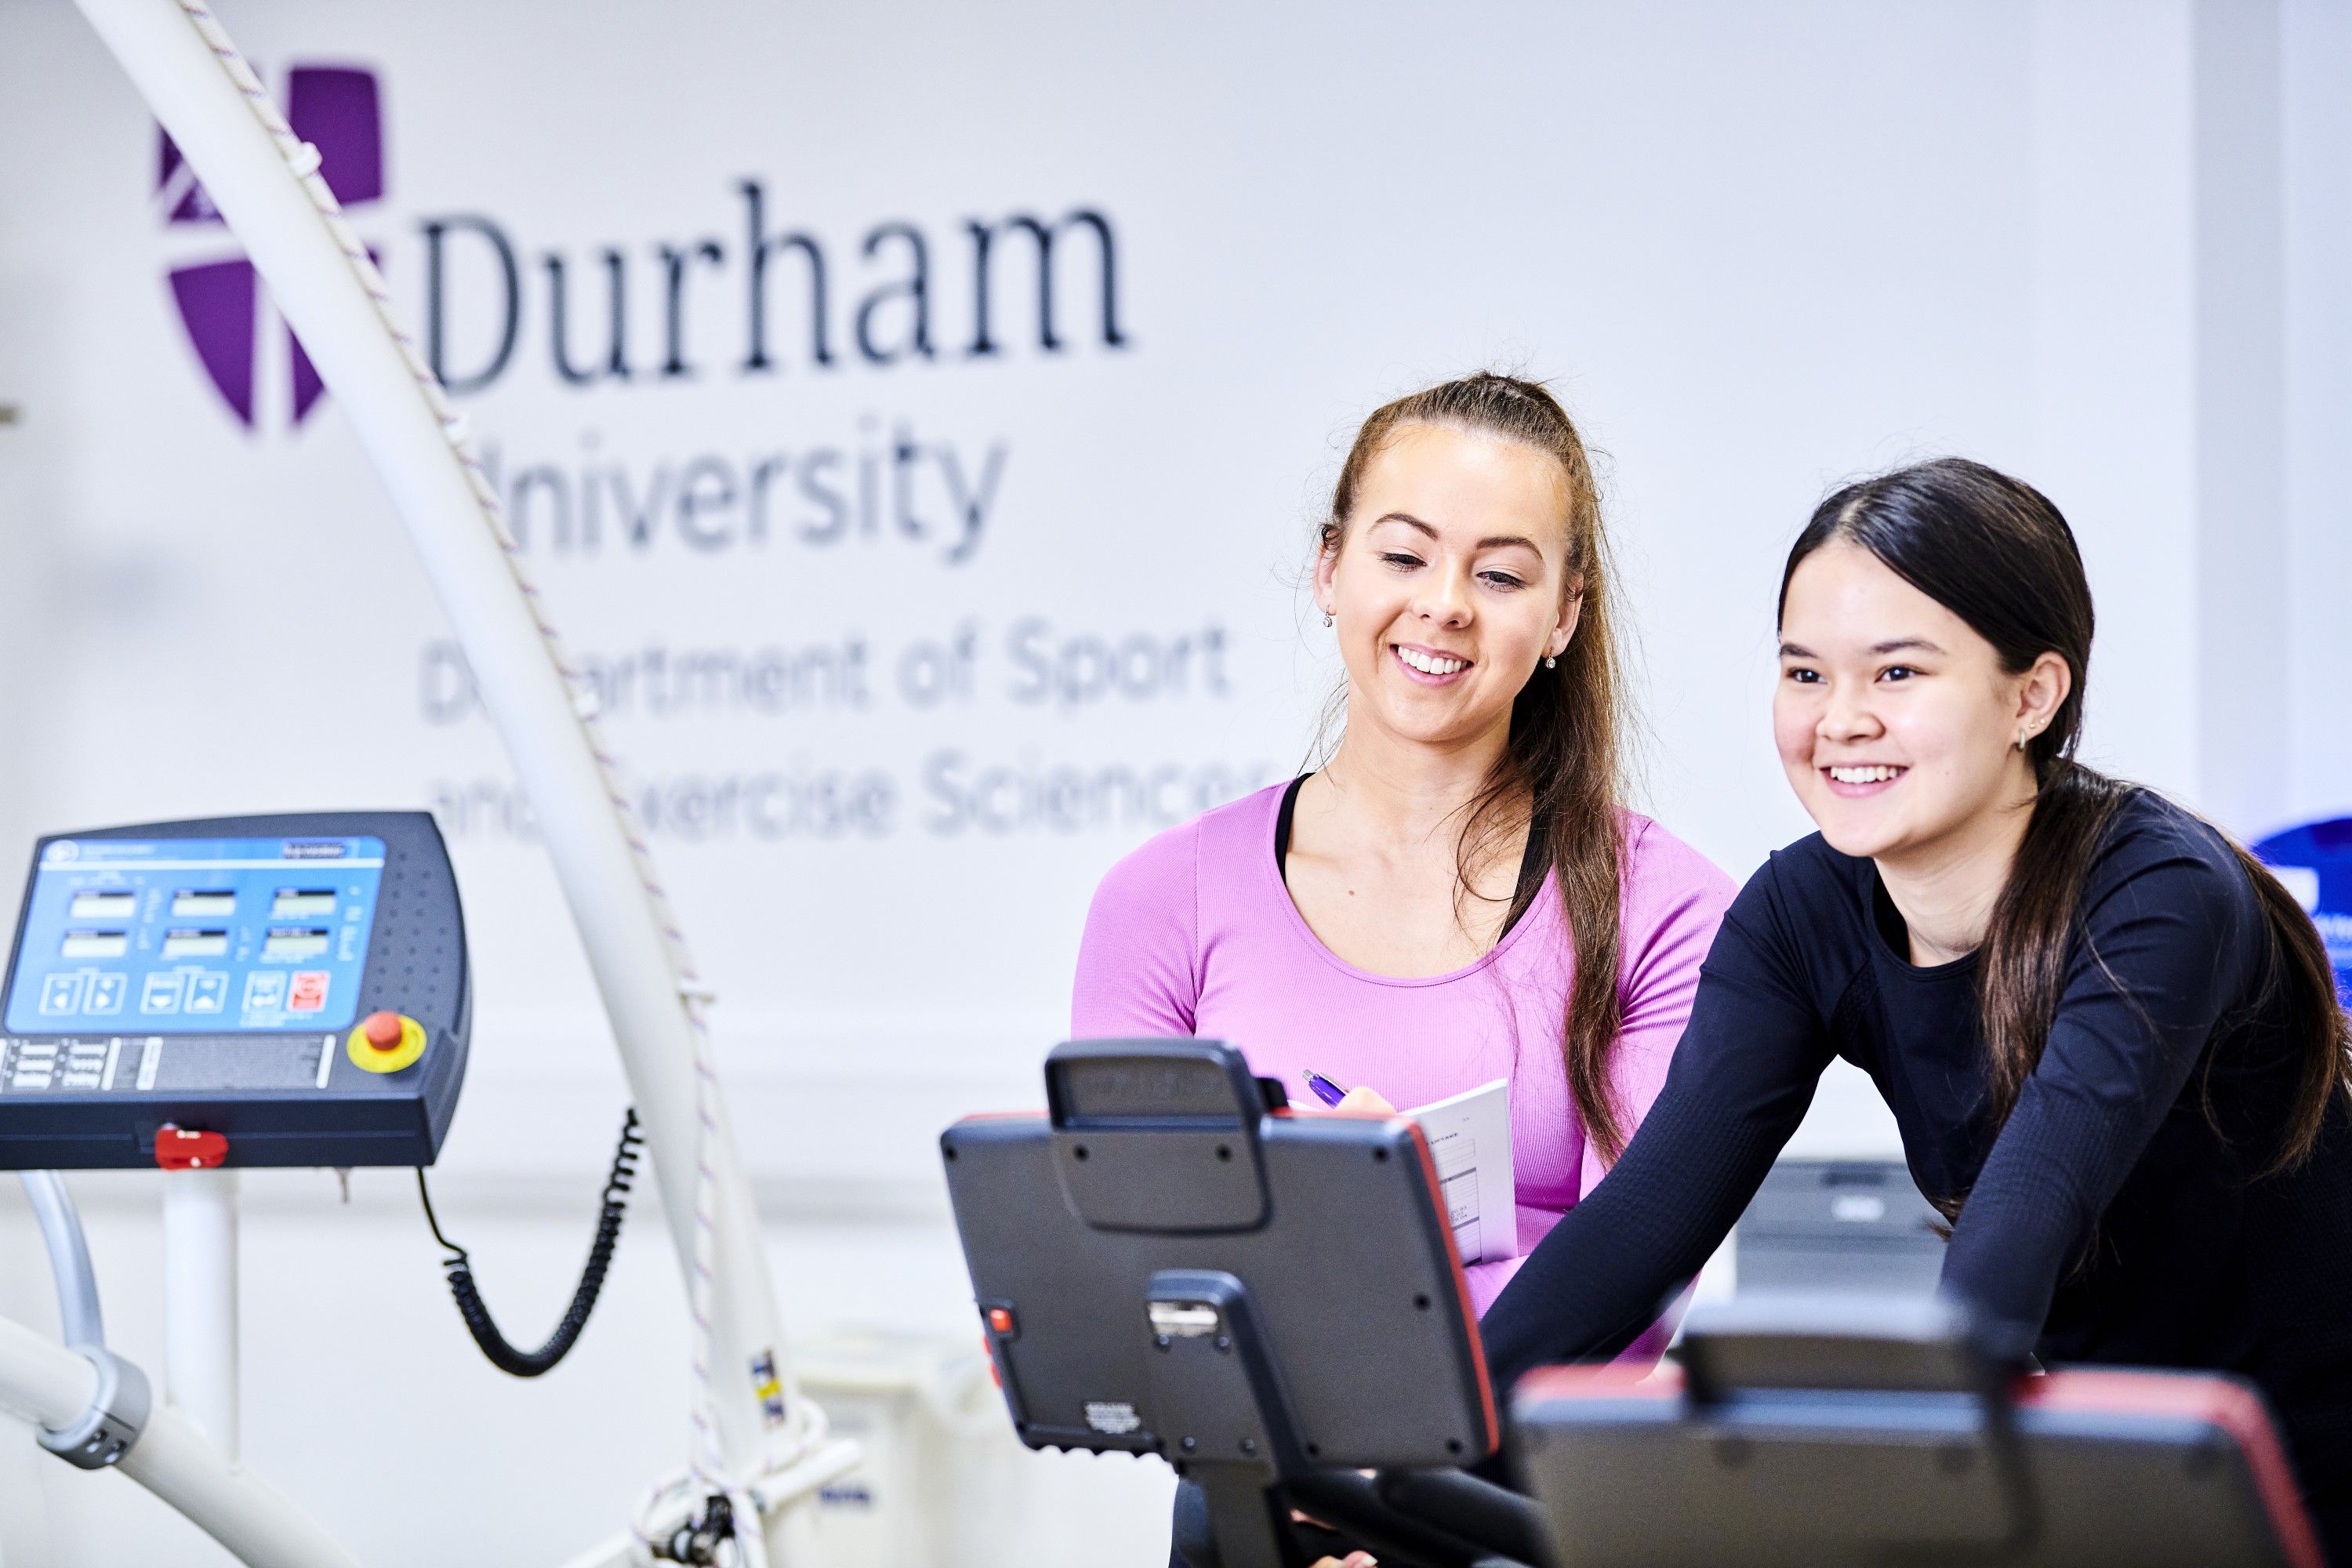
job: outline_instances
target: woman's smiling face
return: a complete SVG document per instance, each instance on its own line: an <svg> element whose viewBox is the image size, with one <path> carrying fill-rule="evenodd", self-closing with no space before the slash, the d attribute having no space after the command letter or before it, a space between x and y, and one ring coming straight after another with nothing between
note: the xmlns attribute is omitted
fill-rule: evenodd
<svg viewBox="0 0 2352 1568"><path fill-rule="evenodd" d="M1956 615L1851 541L1833 540L1802 560L1790 580L1780 619L1780 674L1772 708L1776 743L1791 785L1832 847L1846 855L1881 859L1925 852L1965 838L1993 812L2032 800L2033 773L2017 742L2047 725L2071 679L2057 654L2044 654L2024 672L2006 671L1993 645Z"/></svg>
<svg viewBox="0 0 2352 1568"><path fill-rule="evenodd" d="M1428 424L1401 427L1367 466L1339 538L1317 561L1316 595L1322 610L1332 616L1349 682L1349 725L1368 720L1399 740L1451 748L1507 731L1513 701L1543 658L1565 649L1576 623L1579 604L1567 579L1568 484L1557 459L1519 442Z"/></svg>

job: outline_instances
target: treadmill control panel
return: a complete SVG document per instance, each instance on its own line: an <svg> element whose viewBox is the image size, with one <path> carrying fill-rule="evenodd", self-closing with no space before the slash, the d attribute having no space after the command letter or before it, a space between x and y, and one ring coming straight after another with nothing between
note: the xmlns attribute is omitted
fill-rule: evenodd
<svg viewBox="0 0 2352 1568"><path fill-rule="evenodd" d="M436 1154L462 1079L469 1012L462 916L444 845L425 813L370 813L244 818L116 828L45 837L37 847L0 1005L0 1168L134 1166L153 1162L156 1129L167 1124L224 1134L229 1164L424 1164Z"/></svg>
<svg viewBox="0 0 2352 1568"><path fill-rule="evenodd" d="M292 1029L337 1031L352 1023L386 852L383 839L368 836L216 839L62 838L47 841L34 870L4 1013L7 1033L120 1030L164 1035Z"/></svg>

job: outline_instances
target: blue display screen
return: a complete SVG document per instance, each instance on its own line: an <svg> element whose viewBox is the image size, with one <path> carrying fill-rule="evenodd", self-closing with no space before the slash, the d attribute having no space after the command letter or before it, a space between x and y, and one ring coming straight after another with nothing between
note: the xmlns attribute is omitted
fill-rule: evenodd
<svg viewBox="0 0 2352 1568"><path fill-rule="evenodd" d="M33 883L4 1016L9 1034L130 1033L180 1034L265 1030L322 1031L347 1027L353 1020L385 852L383 841L370 836L297 838L56 840L46 847Z"/></svg>

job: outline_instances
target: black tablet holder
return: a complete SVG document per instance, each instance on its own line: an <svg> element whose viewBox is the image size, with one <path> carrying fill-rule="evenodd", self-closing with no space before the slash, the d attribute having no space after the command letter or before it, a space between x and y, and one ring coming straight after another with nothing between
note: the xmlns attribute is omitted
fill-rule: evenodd
<svg viewBox="0 0 2352 1568"><path fill-rule="evenodd" d="M1300 1508L1393 1563L1443 1568L1537 1561L1540 1531L1531 1504L1457 1469L1491 1455L1500 1436L1435 1172L1417 1128L1402 1119L1289 1116L1278 1082L1254 1079L1240 1053L1220 1043L1191 1040L1070 1041L1047 1061L1048 1116L967 1119L942 1136L950 1192L987 1337L1018 1433L1032 1447L1159 1453L1204 1493L1221 1568L1286 1568L1308 1560L1289 1515ZM1433 1523L1431 1507L1459 1517Z"/></svg>
<svg viewBox="0 0 2352 1568"><path fill-rule="evenodd" d="M1070 1208L1095 1230L1179 1236L1257 1230L1271 1213L1260 1131L1262 1113L1287 1104L1279 1079L1255 1079L1236 1052L1139 1050L1134 1043L1073 1042L1049 1058L1046 1078L1055 1164ZM1228 1564L1280 1563L1287 1534L1280 1481L1308 1468L1287 1414L1264 1328L1245 1281L1221 1268L1162 1268L1150 1275L1144 1311L1155 1353L1147 1359L1153 1418L1174 1443L1171 1461L1202 1489Z"/></svg>

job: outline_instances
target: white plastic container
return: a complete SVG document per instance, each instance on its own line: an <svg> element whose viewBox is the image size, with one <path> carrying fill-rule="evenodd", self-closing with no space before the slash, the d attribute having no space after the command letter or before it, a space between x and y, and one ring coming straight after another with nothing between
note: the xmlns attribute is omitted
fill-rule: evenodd
<svg viewBox="0 0 2352 1568"><path fill-rule="evenodd" d="M796 1357L801 1389L824 1410L833 1431L861 1445L860 1465L820 1490L819 1531L825 1568L973 1568L1013 1561L993 1547L1018 1535L1023 1448L1013 1433L976 1330L967 1347L936 1337L841 1330L809 1340Z"/></svg>
<svg viewBox="0 0 2352 1568"><path fill-rule="evenodd" d="M858 1467L822 1489L817 1521L822 1568L1096 1568L1106 1563L1155 1563L1164 1558L1173 1475L1156 1458L1031 1452L1016 1439L975 1325L968 1340L852 1331L819 1334L803 1342L795 1359L803 1390L823 1406L834 1431L859 1441L865 1456Z"/></svg>

